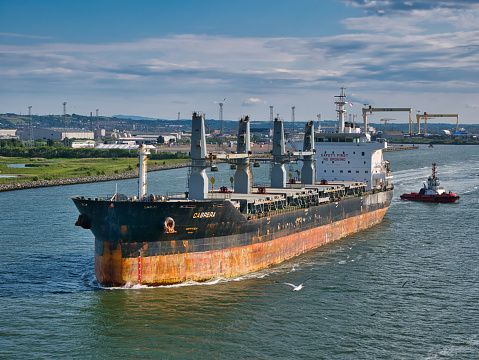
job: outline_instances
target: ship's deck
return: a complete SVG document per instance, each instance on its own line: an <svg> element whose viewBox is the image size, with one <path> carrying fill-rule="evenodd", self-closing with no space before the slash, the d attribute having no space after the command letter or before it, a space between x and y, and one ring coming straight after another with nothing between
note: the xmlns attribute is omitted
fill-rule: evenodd
<svg viewBox="0 0 479 360"><path fill-rule="evenodd" d="M251 193L247 194L231 192L226 192L217 189L209 191L205 200L218 200L227 199L236 202L245 202L248 204L255 204L278 201L288 198L299 198L309 196L313 196L321 201L329 201L330 195L335 193L343 195L353 193L358 193L365 190L366 184L361 182L350 182L339 181L335 182L330 182L326 185L320 184L303 184L299 183L291 184L287 184L287 188L253 187ZM170 200L181 200L171 196Z"/></svg>
<svg viewBox="0 0 479 360"><path fill-rule="evenodd" d="M365 193L366 184L362 182L353 182L338 181L325 184L304 184L298 183L290 184L288 183L286 188L275 188L259 186L252 188L251 193L247 194L241 193L236 193L225 188L209 191L203 201L217 201L228 200L236 204L243 204L241 208L283 202L288 205L300 204L305 201L319 203L327 202L334 198L342 197L348 195L357 195L361 193ZM178 194L169 194L165 196L155 195L148 195L144 198L139 200L135 197L131 198L121 194L115 194L114 196L103 198L94 198L98 201L139 201L155 202L160 201L186 202L195 201L187 198L187 193L182 193Z"/></svg>

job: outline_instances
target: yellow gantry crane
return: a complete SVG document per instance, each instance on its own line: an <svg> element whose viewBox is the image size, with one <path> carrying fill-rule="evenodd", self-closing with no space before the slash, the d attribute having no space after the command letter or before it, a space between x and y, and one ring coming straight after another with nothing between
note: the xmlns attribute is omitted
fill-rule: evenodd
<svg viewBox="0 0 479 360"><path fill-rule="evenodd" d="M368 113L371 114L374 112L409 112L409 133L412 134L412 117L411 119L412 108L374 108L373 106L369 106L367 107L362 109L362 113L364 125L365 133L367 132L367 117Z"/></svg>
<svg viewBox="0 0 479 360"><path fill-rule="evenodd" d="M458 114L429 114L425 112L425 113L416 115L417 121L418 130L418 134L420 134L420 120L423 119L424 119L425 123L425 125L428 118L447 117L455 117L456 119L456 132L458 132Z"/></svg>

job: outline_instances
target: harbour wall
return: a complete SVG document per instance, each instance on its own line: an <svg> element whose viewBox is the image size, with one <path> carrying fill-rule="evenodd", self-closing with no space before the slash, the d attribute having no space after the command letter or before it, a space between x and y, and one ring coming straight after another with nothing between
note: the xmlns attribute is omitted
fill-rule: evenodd
<svg viewBox="0 0 479 360"><path fill-rule="evenodd" d="M388 145L388 147L382 150L385 152L394 151L412 150L417 149L418 149L418 146L416 145Z"/></svg>

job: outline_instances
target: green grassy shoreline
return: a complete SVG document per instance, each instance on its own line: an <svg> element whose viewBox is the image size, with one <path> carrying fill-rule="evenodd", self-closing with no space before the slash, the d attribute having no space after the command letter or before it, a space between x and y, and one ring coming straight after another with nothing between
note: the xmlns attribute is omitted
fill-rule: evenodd
<svg viewBox="0 0 479 360"><path fill-rule="evenodd" d="M20 184L25 183L31 183L43 181L66 180L74 181L76 179L82 179L82 182L89 177L93 178L113 176L116 178L120 176L125 178L137 176L138 170L138 158L94 158L72 159L57 158L55 159L33 158L9 157L0 157L0 175L15 176L13 177L0 177L0 185L16 183ZM159 170L172 167L185 166L190 163L188 159L166 159L164 160L149 160L148 165L149 171ZM23 164L27 167L8 167L13 164Z"/></svg>

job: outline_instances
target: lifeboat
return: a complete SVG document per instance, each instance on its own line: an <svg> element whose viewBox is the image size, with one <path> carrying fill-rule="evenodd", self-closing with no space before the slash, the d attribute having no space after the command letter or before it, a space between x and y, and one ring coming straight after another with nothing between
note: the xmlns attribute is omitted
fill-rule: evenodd
<svg viewBox="0 0 479 360"><path fill-rule="evenodd" d="M459 195L449 192L447 194L444 188L439 186L440 182L436 176L436 165L434 162L432 165L432 173L427 180L427 184L425 183L423 188L420 189L419 193L415 192L407 194L400 195L400 199L406 200L427 202L446 203L452 203L459 199Z"/></svg>

